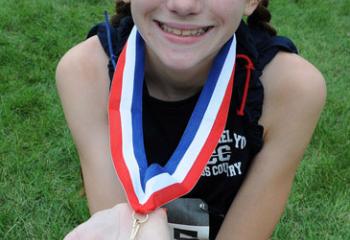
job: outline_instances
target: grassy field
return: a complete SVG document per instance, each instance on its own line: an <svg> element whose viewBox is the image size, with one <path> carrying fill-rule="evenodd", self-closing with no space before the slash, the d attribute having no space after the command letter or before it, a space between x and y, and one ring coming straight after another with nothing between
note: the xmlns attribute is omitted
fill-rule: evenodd
<svg viewBox="0 0 350 240"><path fill-rule="evenodd" d="M65 234L76 225L89 217L85 198L80 196L81 183L78 157L66 125L55 87L54 74L56 65L59 59L70 47L84 39L86 33L93 24L103 20L103 10L113 11L113 1L101 0L63 0L49 1L45 0L11 1L0 0L0 172L0 239L62 239ZM350 0L273 0L271 8L273 15L273 22L281 34L292 38L300 50L301 55L308 59L320 69L326 78L328 89L328 97L326 106L311 143L299 168L291 196L283 216L273 235L273 239L345 239L350 239L350 57Z"/></svg>

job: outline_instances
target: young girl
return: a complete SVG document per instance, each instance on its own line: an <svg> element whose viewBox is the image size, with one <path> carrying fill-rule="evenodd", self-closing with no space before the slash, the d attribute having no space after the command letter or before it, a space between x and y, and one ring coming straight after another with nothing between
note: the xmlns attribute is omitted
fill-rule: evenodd
<svg viewBox="0 0 350 240"><path fill-rule="evenodd" d="M136 239L268 239L283 212L297 167L309 142L325 100L325 86L323 78L317 69L297 54L294 45L290 40L278 36L269 23L268 0L125 0L117 2L117 15L112 22L112 27L107 24L101 24L92 29L87 40L72 48L61 60L57 69L57 84L66 118L78 150L90 212L95 215L68 235L65 239L129 239L133 212L148 213L148 220L140 226ZM242 20L243 16L248 16L247 24ZM167 214L160 210L165 205ZM177 169L187 169L183 174Z"/></svg>

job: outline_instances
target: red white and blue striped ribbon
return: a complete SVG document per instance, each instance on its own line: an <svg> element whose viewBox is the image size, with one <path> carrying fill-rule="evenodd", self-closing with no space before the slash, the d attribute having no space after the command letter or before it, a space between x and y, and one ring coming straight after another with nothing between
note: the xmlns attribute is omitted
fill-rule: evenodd
<svg viewBox="0 0 350 240"><path fill-rule="evenodd" d="M137 213L148 213L167 203L188 193L195 185L215 148L224 129L230 104L234 78L234 70L236 55L236 40L234 36L225 44L216 57L211 70L187 126L177 147L165 166L154 164L148 165L144 148L142 118L142 103L145 55L145 46L143 40L136 27L134 27L124 48L119 58L114 76L110 94L109 109L110 138L112 159L117 173L126 193L129 203Z"/></svg>

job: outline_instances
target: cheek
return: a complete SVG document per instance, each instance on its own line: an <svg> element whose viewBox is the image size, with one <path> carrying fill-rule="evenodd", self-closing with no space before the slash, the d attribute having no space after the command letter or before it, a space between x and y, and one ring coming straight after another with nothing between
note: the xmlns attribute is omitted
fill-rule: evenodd
<svg viewBox="0 0 350 240"><path fill-rule="evenodd" d="M131 13L134 21L142 35L144 37L147 35L151 34L150 29L150 24L152 24L152 16L154 12L156 12L160 5L163 0L131 0Z"/></svg>
<svg viewBox="0 0 350 240"><path fill-rule="evenodd" d="M145 16L154 10L161 4L161 0L131 0L131 8L132 14L134 17L138 17Z"/></svg>
<svg viewBox="0 0 350 240"><path fill-rule="evenodd" d="M234 27L238 26L239 23L242 18L244 12L245 4L246 0L212 0L210 4L211 4L210 8L213 14L218 17L221 21L221 24L224 24L228 26Z"/></svg>

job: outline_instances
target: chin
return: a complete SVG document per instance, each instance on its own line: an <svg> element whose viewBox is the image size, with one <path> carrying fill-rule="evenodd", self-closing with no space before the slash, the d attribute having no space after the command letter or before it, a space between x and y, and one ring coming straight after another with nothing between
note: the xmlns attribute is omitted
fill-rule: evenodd
<svg viewBox="0 0 350 240"><path fill-rule="evenodd" d="M194 67L199 65L202 61L200 56L197 55L199 54L195 52L185 51L176 51L178 52L170 51L164 51L158 55L160 60L164 65L166 67L170 67L168 68L174 69L176 68L180 70L183 69L183 70L190 69Z"/></svg>
<svg viewBox="0 0 350 240"><path fill-rule="evenodd" d="M177 71L185 71L190 70L199 66L199 63L196 61L189 61L189 59L188 58L184 59L185 58L181 58L177 59L168 59L165 61L163 61L163 62L168 69L171 69Z"/></svg>

